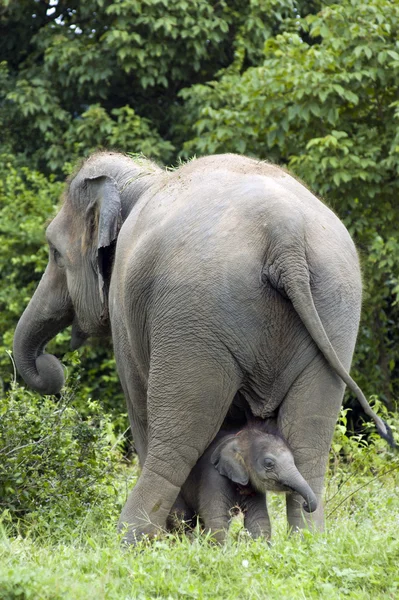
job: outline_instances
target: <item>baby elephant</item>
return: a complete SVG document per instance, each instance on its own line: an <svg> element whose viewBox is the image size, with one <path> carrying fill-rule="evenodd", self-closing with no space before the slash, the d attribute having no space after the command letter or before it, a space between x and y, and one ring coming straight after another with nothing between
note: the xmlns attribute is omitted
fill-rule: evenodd
<svg viewBox="0 0 399 600"><path fill-rule="evenodd" d="M315 495L296 467L292 453L282 437L253 426L248 426L237 432L221 431L199 460L182 488L180 496L174 507L174 512L188 518L194 514L199 516L207 530L211 531L218 542L224 541L228 527L231 509L237 505L243 510L245 517L245 527L253 537L263 536L269 539L271 530L266 503L266 491L299 493L305 500L303 507L307 512L312 512L318 507Z"/></svg>

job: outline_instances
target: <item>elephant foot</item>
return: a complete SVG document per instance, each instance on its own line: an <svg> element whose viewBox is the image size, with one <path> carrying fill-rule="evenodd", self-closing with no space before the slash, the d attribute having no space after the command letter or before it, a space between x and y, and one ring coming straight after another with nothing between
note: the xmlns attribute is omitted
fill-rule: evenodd
<svg viewBox="0 0 399 600"><path fill-rule="evenodd" d="M224 529L207 529L206 527L205 531L211 535L211 541L214 542L219 545L223 545L225 543L228 536L228 530L223 528Z"/></svg>
<svg viewBox="0 0 399 600"><path fill-rule="evenodd" d="M164 526L151 521L151 517L149 515L141 517L131 518L130 522L127 521L125 517L121 515L118 524L118 532L122 534L122 545L129 546L134 546L142 541L154 538L166 532L166 519Z"/></svg>
<svg viewBox="0 0 399 600"><path fill-rule="evenodd" d="M321 494L318 494L318 505L316 510L311 513L305 511L303 505L303 498L297 494L293 493L294 494L287 494L286 502L287 508L288 530L291 535L304 529L320 533L324 531L324 509Z"/></svg>
<svg viewBox="0 0 399 600"><path fill-rule="evenodd" d="M211 535L211 541L215 542L220 545L224 544L228 536L229 530L229 515L226 509L226 514L222 516L210 518L205 518L203 521L204 526L204 530L206 533Z"/></svg>
<svg viewBox="0 0 399 600"><path fill-rule="evenodd" d="M259 524L254 523L249 527L246 526L246 529L252 538L255 539L261 538L265 540L270 544L271 536L271 527L267 528Z"/></svg>
<svg viewBox="0 0 399 600"><path fill-rule="evenodd" d="M152 538L167 531L167 520L172 506L179 492L179 488L175 486L157 474L149 471L144 468L136 486L130 494L124 507L121 514L118 525L118 531L123 533L123 544L134 545L146 538Z"/></svg>

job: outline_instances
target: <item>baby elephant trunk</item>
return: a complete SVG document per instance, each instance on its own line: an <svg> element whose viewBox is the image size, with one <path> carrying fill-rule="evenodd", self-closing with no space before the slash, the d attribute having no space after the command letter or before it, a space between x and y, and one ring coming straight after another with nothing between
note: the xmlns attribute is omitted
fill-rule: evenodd
<svg viewBox="0 0 399 600"><path fill-rule="evenodd" d="M314 512L317 508L317 500L315 495L313 491L309 485L299 472L296 470L287 480L285 483L291 490L298 493L305 499L305 503L303 504L303 508L306 512L310 513Z"/></svg>

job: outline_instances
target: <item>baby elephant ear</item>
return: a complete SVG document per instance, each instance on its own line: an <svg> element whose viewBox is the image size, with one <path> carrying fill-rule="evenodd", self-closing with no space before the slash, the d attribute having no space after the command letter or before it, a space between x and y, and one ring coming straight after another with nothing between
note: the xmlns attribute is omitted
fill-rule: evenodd
<svg viewBox="0 0 399 600"><path fill-rule="evenodd" d="M106 293L106 281L110 264L110 252L117 238L122 223L120 195L115 180L107 176L97 176L85 180L89 196L89 203L86 212L87 217L89 221L93 222L93 216L97 226L97 261L99 289L101 301L104 302L104 297Z"/></svg>
<svg viewBox="0 0 399 600"><path fill-rule="evenodd" d="M229 438L221 442L214 451L211 457L211 461L212 463L221 475L225 476L234 482L243 485L247 485L249 481L249 476L243 460L237 440L235 436L229 436Z"/></svg>

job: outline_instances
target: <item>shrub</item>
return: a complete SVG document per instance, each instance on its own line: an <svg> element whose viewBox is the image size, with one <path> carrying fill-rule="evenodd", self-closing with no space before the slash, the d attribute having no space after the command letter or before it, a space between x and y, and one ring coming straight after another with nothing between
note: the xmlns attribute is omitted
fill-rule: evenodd
<svg viewBox="0 0 399 600"><path fill-rule="evenodd" d="M74 391L70 388L63 392L59 400L48 396L43 398L17 385L13 384L2 400L0 411L0 507L8 517L12 527L24 532L28 530L62 529L68 523L69 530L90 512L92 516L115 521L119 510L117 499L116 471L120 463L119 438L115 438L111 417L103 413L98 403L88 399L84 419L76 408Z"/></svg>
<svg viewBox="0 0 399 600"><path fill-rule="evenodd" d="M381 467L382 468L389 464L397 458L397 453L392 450L385 440L380 437L376 430L374 423L368 419L363 425L362 432L353 436L350 426L350 408L342 408L335 430L331 450L331 466L334 475L340 469L346 470L347 465L352 465L359 474L372 474ZM389 412L384 404L375 396L370 399L373 410L390 426L397 444L398 431L397 420L394 415Z"/></svg>

